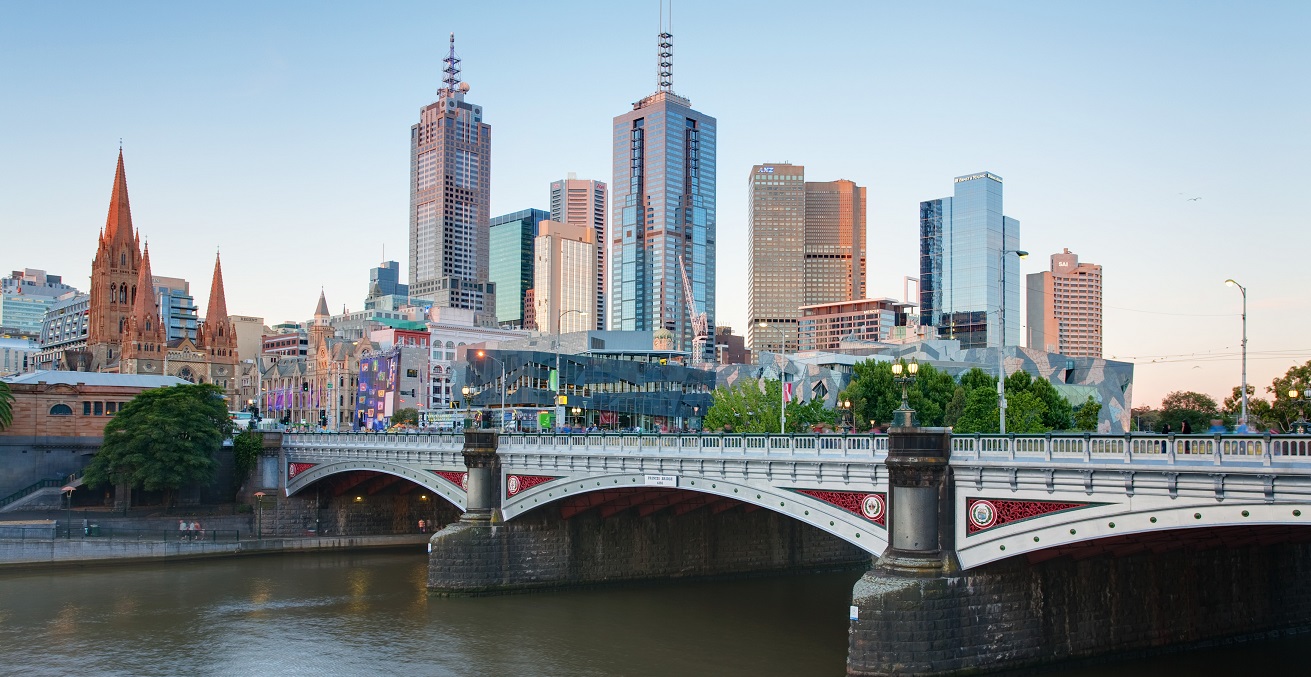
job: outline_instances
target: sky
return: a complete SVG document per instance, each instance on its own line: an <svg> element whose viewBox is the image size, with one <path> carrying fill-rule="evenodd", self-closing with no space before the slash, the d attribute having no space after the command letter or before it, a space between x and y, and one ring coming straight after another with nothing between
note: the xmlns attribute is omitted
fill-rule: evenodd
<svg viewBox="0 0 1311 677"><path fill-rule="evenodd" d="M1041 272L1063 247L1104 268L1104 357L1135 362L1134 405L1155 405L1171 390L1197 390L1221 399L1240 382L1243 296L1223 282L1232 277L1247 287L1248 380L1261 395L1274 377L1311 358L1306 160L1311 153L1311 90L1306 83L1311 2L826 2L681 0L673 8L673 89L718 121L718 323L746 333L747 180L752 164L788 161L805 165L808 180L849 179L868 188L869 296L901 298L904 277L918 275L918 202L951 195L954 176L988 170L1005 178L1004 212L1021 221L1022 273ZM149 244L154 274L188 279L203 314L215 253L221 251L229 313L263 317L268 324L309 319L322 288L333 311L362 309L369 271L385 259L407 261L409 129L440 86L442 60L452 31L472 101L492 126L492 215L548 206L549 182L570 173L611 183L610 121L655 88L657 1L294 3L37 3L0 0L0 271L41 268L86 291L121 138L135 224Z"/></svg>

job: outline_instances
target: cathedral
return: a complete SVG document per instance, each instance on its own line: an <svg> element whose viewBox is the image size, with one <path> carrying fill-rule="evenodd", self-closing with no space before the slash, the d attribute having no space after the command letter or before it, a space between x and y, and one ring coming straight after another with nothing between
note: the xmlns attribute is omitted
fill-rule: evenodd
<svg viewBox="0 0 1311 677"><path fill-rule="evenodd" d="M220 259L216 256L207 312L194 337L186 336L167 341L151 271L149 247L142 248L139 233L133 229L122 153L120 149L107 220L101 233L92 269L89 305L87 345L80 362L91 371L127 374L169 375L194 383L214 383L223 390L233 411L242 407L237 401L237 337L227 312Z"/></svg>

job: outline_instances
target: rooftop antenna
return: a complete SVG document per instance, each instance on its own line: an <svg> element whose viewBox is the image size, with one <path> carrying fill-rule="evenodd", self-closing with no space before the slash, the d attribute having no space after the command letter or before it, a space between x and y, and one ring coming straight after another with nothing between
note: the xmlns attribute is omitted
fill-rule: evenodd
<svg viewBox="0 0 1311 677"><path fill-rule="evenodd" d="M457 88L461 81L459 76L460 72L459 64L461 61L456 54L454 45L455 39L453 31L450 35L450 41L449 52L444 61L446 66L443 72L447 75L443 79L446 91L453 93L457 91Z"/></svg>
<svg viewBox="0 0 1311 677"><path fill-rule="evenodd" d="M668 13L666 13L664 0L661 0L660 9L658 43L658 67L657 72L658 90L664 92L672 92L672 0L669 0Z"/></svg>

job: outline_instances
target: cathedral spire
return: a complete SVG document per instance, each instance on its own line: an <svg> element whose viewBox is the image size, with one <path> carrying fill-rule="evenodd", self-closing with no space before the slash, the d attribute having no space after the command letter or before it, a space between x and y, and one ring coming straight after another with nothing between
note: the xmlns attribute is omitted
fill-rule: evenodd
<svg viewBox="0 0 1311 677"><path fill-rule="evenodd" d="M225 292L221 267L221 259L217 253L212 279L208 307L206 315L206 324L211 324L219 322L226 322L228 315L226 305Z"/></svg>
<svg viewBox="0 0 1311 677"><path fill-rule="evenodd" d="M122 150L120 149L105 229L105 240L112 243L117 241L121 233L129 242L133 242L134 237Z"/></svg>
<svg viewBox="0 0 1311 677"><path fill-rule="evenodd" d="M321 288L320 298L314 315L315 318L323 317L325 318L330 317L330 313L326 301L324 290Z"/></svg>

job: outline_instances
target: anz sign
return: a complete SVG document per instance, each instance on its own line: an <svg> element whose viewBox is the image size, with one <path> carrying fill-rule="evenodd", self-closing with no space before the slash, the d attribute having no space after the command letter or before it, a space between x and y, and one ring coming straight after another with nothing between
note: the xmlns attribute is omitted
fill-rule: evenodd
<svg viewBox="0 0 1311 677"><path fill-rule="evenodd" d="M775 169L776 168L772 167L759 167L758 173L766 174L770 174L774 173Z"/></svg>

